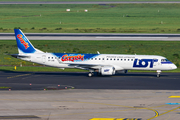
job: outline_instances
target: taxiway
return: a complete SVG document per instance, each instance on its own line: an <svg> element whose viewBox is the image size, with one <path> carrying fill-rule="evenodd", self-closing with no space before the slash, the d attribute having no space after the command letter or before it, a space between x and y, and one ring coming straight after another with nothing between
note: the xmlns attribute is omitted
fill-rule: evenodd
<svg viewBox="0 0 180 120"><path fill-rule="evenodd" d="M99 76L87 77L87 73L79 73L57 72L21 72L5 71L1 71L0 74L0 86L6 86L11 87L12 90L44 90L44 88L59 89L64 89L65 87L69 88L82 89L109 89L130 90L180 90L180 74L178 73L161 73L161 77L159 78L156 77L156 73L134 73L120 74L113 76Z"/></svg>

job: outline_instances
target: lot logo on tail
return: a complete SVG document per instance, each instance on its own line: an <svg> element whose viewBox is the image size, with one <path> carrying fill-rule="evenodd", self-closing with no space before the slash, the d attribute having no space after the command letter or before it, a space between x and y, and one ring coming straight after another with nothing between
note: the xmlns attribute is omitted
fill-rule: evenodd
<svg viewBox="0 0 180 120"><path fill-rule="evenodd" d="M63 55L61 59L63 61L70 61L74 62L76 60L77 61L78 60L83 61L84 59L84 55L78 54L80 55L73 56L69 56L66 54L67 55Z"/></svg>
<svg viewBox="0 0 180 120"><path fill-rule="evenodd" d="M26 49L29 47L28 42L27 44L23 38L21 37L24 37L20 34L18 34L17 37L20 41L22 45L23 44L25 48Z"/></svg>

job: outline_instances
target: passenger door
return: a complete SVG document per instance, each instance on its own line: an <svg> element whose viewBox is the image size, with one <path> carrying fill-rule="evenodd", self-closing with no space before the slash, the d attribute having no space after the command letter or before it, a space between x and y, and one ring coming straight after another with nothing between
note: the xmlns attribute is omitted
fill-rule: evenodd
<svg viewBox="0 0 180 120"><path fill-rule="evenodd" d="M46 55L43 55L42 58L42 62L45 63L46 63Z"/></svg>

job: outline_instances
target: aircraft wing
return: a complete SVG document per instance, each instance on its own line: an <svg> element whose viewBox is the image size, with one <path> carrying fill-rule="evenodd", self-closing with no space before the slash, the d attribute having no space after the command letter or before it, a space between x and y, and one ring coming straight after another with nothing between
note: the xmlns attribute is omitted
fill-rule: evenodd
<svg viewBox="0 0 180 120"><path fill-rule="evenodd" d="M89 64L91 65L87 64L75 64L71 63L68 65L76 68L85 69L99 69L103 67L114 67L112 65L108 65L94 64Z"/></svg>

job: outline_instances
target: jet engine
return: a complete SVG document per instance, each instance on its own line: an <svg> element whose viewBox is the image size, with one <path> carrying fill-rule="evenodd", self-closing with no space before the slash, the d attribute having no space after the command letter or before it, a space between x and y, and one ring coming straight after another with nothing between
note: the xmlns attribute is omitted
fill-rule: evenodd
<svg viewBox="0 0 180 120"><path fill-rule="evenodd" d="M101 75L114 75L115 73L115 68L113 67L102 67L100 70Z"/></svg>

